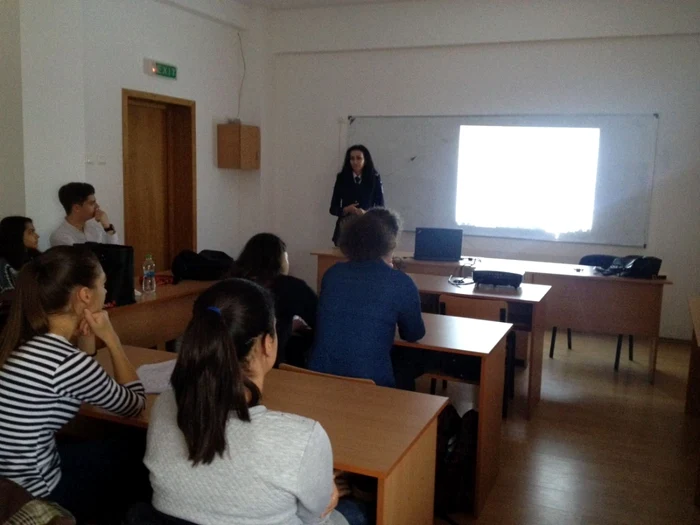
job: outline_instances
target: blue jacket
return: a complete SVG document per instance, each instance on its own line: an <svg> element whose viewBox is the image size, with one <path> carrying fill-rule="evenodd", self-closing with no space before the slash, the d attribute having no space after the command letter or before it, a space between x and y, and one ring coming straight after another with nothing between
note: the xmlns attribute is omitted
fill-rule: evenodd
<svg viewBox="0 0 700 525"><path fill-rule="evenodd" d="M391 358L391 352L397 325L401 339L409 341L419 340L426 334L422 317L418 290L410 277L380 261L338 263L329 269L323 277L320 295L315 340L309 365L312 370L350 377L368 378L383 386L395 386L395 382Z"/></svg>

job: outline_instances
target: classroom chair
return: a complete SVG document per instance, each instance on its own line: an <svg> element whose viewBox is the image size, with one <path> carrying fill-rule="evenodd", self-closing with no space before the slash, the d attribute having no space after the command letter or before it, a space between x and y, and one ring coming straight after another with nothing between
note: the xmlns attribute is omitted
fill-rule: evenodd
<svg viewBox="0 0 700 525"><path fill-rule="evenodd" d="M441 314L485 320L505 322L507 318L507 305L506 301L471 299L446 295L441 295L438 299ZM507 417L508 401L514 397L515 387L515 332L511 330L507 336L506 344L505 377L502 416ZM472 381L455 378L431 377L431 394L435 394L438 379L443 379L443 389L446 388L448 380L471 383ZM431 376L434 374L426 374Z"/></svg>
<svg viewBox="0 0 700 525"><path fill-rule="evenodd" d="M604 268L608 268L616 257L611 255L593 254L581 257L578 265L587 266L591 266ZM624 334L618 334L616 353L614 368L616 372L619 368L619 364ZM557 332L557 327L553 326L552 332L549 357L553 358L555 344ZM633 335L629 335L629 360L633 362L633 350L634 342ZM570 328L567 328L567 344L568 350L572 350L572 332Z"/></svg>
<svg viewBox="0 0 700 525"><path fill-rule="evenodd" d="M305 374L338 379L360 383L375 385L377 384L372 379L362 378L348 377L324 373L318 372L284 363L279 364L279 370L301 373Z"/></svg>

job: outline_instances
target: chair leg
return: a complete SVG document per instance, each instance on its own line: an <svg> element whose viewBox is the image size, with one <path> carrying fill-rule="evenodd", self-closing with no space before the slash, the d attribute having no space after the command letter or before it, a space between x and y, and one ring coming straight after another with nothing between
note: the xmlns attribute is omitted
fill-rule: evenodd
<svg viewBox="0 0 700 525"><path fill-rule="evenodd" d="M634 342L633 335L629 335L629 360L632 361L634 360Z"/></svg>
<svg viewBox="0 0 700 525"><path fill-rule="evenodd" d="M553 358L554 349L555 345L557 329L556 325L555 327L552 328L552 333L551 340L549 358Z"/></svg>
<svg viewBox="0 0 700 525"><path fill-rule="evenodd" d="M502 418L506 420L508 412L508 407L510 400L514 398L515 354L515 348L516 344L515 337L515 332L511 331L507 336L506 345L505 368L504 372L505 376L503 393L502 410Z"/></svg>
<svg viewBox="0 0 700 525"><path fill-rule="evenodd" d="M516 335L514 331L510 331L507 342L509 346L507 350L507 359L509 358L511 362L507 362L508 380L507 384L509 399L514 399L515 387L515 382L516 340Z"/></svg>
<svg viewBox="0 0 700 525"><path fill-rule="evenodd" d="M621 352L623 337L621 333L618 337L617 344L615 361L614 368L615 371L619 370L619 364Z"/></svg>
<svg viewBox="0 0 700 525"><path fill-rule="evenodd" d="M572 348L572 332L570 328L567 328L567 340L568 350L571 350Z"/></svg>
<svg viewBox="0 0 700 525"><path fill-rule="evenodd" d="M442 385L442 387L443 391L447 389L448 383L448 381L447 380L443 380Z"/></svg>
<svg viewBox="0 0 700 525"><path fill-rule="evenodd" d="M437 380L433 378L434 379L431 379L430 392L433 396L434 395L436 394Z"/></svg>

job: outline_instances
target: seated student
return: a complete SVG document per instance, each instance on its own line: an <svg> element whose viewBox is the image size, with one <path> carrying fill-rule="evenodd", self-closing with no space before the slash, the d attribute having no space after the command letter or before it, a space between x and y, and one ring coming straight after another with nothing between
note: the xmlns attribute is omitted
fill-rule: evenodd
<svg viewBox="0 0 700 525"><path fill-rule="evenodd" d="M267 410L261 403L266 374L272 369L277 351L273 298L265 289L246 279L228 279L209 288L195 301L192 318L184 335L171 381L174 390L160 394L151 412L144 463L149 468L155 509L164 514L191 522L212 524L285 525L327 523L348 523L334 508L339 497L334 483L332 451L328 435L317 422L300 416Z"/></svg>
<svg viewBox="0 0 700 525"><path fill-rule="evenodd" d="M83 401L124 416L136 416L145 406L144 389L126 355L106 313L102 311L105 295L105 275L96 257L87 250L76 247L57 247L49 250L27 263L20 272L8 322L0 337L0 475L21 485L34 496L49 499L69 510L81 521L101 509L111 509L117 494L124 494L126 489L111 482L119 478L118 466L126 464L123 456L115 459L111 443L56 443L55 433L74 417ZM114 379L109 376L95 360L69 342L78 334L87 335L91 333L105 341L113 365Z"/></svg>
<svg viewBox="0 0 700 525"><path fill-rule="evenodd" d="M95 198L95 189L91 184L79 182L72 182L61 187L58 194L60 202L66 212L65 220L50 236L50 246L78 244L88 242L94 242L108 244L120 244L118 236L105 211L101 209Z"/></svg>
<svg viewBox="0 0 700 525"><path fill-rule="evenodd" d="M363 215L349 219L342 229L339 246L349 262L337 263L325 273L322 280L315 340L311 354L310 369L338 375L373 379L378 385L414 389L414 378L418 375L411 361L403 359L410 354L402 350L396 354L393 366L391 354L397 323L401 339L414 342L425 335L418 289L408 276L392 267L392 257L400 227L400 219L395 212L382 208L372 208Z"/></svg>
<svg viewBox="0 0 700 525"><path fill-rule="evenodd" d="M278 236L270 233L261 233L252 237L247 243L235 263L230 275L252 280L271 291L275 298L275 307L277 321L276 330L278 341L278 353L277 364L284 362L304 366L311 340L306 335L304 325L313 328L315 324L318 299L316 293L301 279L288 275L289 263L286 245ZM303 322L298 330L299 337L290 338L299 324L295 322L294 317L302 318Z"/></svg>
<svg viewBox="0 0 700 525"><path fill-rule="evenodd" d="M0 294L14 290L17 276L23 265L33 258L39 255L38 246L39 237L30 218L18 216L4 217L0 223Z"/></svg>

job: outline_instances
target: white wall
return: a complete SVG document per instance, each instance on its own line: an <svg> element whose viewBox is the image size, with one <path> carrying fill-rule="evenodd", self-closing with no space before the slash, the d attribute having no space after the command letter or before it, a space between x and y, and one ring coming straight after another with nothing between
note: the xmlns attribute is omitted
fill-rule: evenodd
<svg viewBox="0 0 700 525"><path fill-rule="evenodd" d="M42 249L48 247L48 235L65 213L57 199L57 189L66 182L84 180L85 136L85 119L83 81L83 34L81 0L64 0L57 2L46 0L21 0L21 44L22 88L26 214L33 219L41 236L40 245Z"/></svg>
<svg viewBox="0 0 700 525"><path fill-rule="evenodd" d="M22 118L20 18L19 0L4 0L0 5L0 77L0 138L0 199L0 217L11 215L25 215L24 189L24 172Z"/></svg>
<svg viewBox="0 0 700 525"><path fill-rule="evenodd" d="M96 186L98 200L107 211L118 230L123 232L123 212L122 122L121 89L126 88L189 99L196 101L197 179L197 232L199 249L210 248L236 253L240 245L239 186L241 178L257 179L257 173L221 170L216 167L216 125L237 116L237 96L243 71L236 28L228 20L218 21L178 8L171 3L137 0L114 2L110 0L82 0L85 38L85 121L87 154L94 159L102 156L107 164L88 165L86 180ZM255 98L260 91L259 59L246 48L247 74L240 117L244 122L259 123L259 105ZM177 66L177 80L149 76L143 73L143 58L150 58ZM245 50L249 40L260 38L251 31L242 31Z"/></svg>
<svg viewBox="0 0 700 525"><path fill-rule="evenodd" d="M308 251L329 245L334 223L328 209L334 177L339 168L345 131L338 121L348 115L432 115L574 113L660 113L660 119L649 245L646 253L664 258L662 270L676 283L666 289L662 325L663 336L685 338L691 336L686 296L700 293L700 205L700 17L699 2L626 2L624 10L619 3L595 1L556 3L540 0L525 9L520 2L442 3L440 10L429 3L274 12L270 32L275 53L271 120L266 126L273 158L269 199L272 225L289 243L296 273L313 283L316 265ZM587 253L626 253L629 249L594 246L465 237L465 254L574 262ZM465 23L464 39L478 29L480 41L499 42L491 44L451 45L460 36L459 25ZM598 38L602 24L610 34L668 33L676 31L684 35ZM404 234L401 248L412 250L412 236ZM511 33L517 38L552 41L504 42ZM568 34L596 37L590 39L564 40ZM440 45L443 31L448 45ZM467 15L459 10L470 5ZM407 47L412 37L416 47Z"/></svg>
<svg viewBox="0 0 700 525"><path fill-rule="evenodd" d="M128 88L194 100L196 104L198 248L214 248L236 253L245 239L241 237L241 221L245 221L248 232L257 227L257 220L241 212L239 201L250 207L257 201L250 198L240 199L242 177L246 177L249 193L259 187L259 174L216 169L216 125L238 115L238 94L243 68L237 32L241 33L246 55L247 71L240 117L246 123L260 124L262 107L263 53L266 47L264 10L247 8L232 0L60 0L2 0L2 56L3 73L0 84L3 177L1 202L4 215L6 195L22 194L12 213L25 212L34 219L42 238L40 247L47 248L49 234L65 215L57 199L57 189L66 182L86 180L96 186L98 198L119 231L123 233L123 194L121 89ZM147 76L142 69L145 57L177 65L178 80ZM5 173L20 173L16 180L6 180Z"/></svg>

